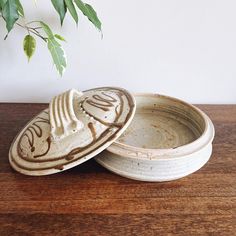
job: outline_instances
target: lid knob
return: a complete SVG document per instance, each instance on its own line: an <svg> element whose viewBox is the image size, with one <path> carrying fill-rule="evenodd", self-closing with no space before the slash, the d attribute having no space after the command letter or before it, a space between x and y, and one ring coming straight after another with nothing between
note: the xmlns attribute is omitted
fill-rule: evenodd
<svg viewBox="0 0 236 236"><path fill-rule="evenodd" d="M78 98L83 96L83 93L75 89L72 89L54 97L50 103L49 108L49 113L51 129L50 131L51 135L51 140L53 141L57 141L62 139L72 134L77 132L82 129L84 125L77 117L75 111L76 104L79 102Z"/></svg>

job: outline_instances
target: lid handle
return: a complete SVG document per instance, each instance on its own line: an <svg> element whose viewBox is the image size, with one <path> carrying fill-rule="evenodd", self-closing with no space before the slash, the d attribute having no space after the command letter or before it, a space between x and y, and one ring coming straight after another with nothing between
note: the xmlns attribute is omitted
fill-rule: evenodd
<svg viewBox="0 0 236 236"><path fill-rule="evenodd" d="M51 137L52 141L58 141L82 129L84 125L83 124L77 117L75 113L75 107L78 106L79 102L78 98L83 96L83 93L75 89L71 89L59 95L54 97L50 103L49 108L49 113L51 129L50 134L51 132Z"/></svg>

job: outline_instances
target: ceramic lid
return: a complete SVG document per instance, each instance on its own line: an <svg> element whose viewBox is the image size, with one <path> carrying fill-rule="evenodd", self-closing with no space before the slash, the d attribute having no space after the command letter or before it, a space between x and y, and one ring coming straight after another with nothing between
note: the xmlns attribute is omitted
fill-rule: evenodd
<svg viewBox="0 0 236 236"><path fill-rule="evenodd" d="M68 91L53 98L48 109L44 110L30 121L17 136L13 142L9 152L9 158L11 166L20 173L28 175L45 175L60 172L78 165L90 159L105 149L123 133L133 118L135 111L135 101L133 96L125 90L120 88L107 87L103 87L80 92L74 89Z"/></svg>

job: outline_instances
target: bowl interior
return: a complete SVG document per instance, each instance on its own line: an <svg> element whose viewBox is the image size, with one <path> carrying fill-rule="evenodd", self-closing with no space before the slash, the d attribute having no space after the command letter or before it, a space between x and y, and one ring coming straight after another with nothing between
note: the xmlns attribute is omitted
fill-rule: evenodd
<svg viewBox="0 0 236 236"><path fill-rule="evenodd" d="M199 138L204 131L205 127L204 119L199 111L194 107L186 103L176 99L160 95L146 95L144 94L135 96L137 107L135 115L131 123L127 129L117 141L119 143L123 143L127 145L141 148L156 149L161 149L176 148L190 143Z"/></svg>

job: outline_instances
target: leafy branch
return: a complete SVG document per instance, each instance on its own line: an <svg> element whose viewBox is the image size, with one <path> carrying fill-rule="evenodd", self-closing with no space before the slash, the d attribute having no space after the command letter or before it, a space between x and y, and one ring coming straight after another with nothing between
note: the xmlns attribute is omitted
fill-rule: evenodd
<svg viewBox="0 0 236 236"><path fill-rule="evenodd" d="M36 47L36 41L34 35L41 39L46 43L47 43L47 47L52 57L53 63L54 63L59 74L62 75L67 65L65 53L59 41L66 41L61 35L54 34L49 25L44 22L40 21L32 21L22 24L18 22L22 18L25 23L25 18L24 9L20 1L21 0L0 0L0 17L4 20L6 24L7 34L4 39L6 39L11 31L14 27L16 25L26 30L27 34L23 41L23 48L25 53L29 61L34 54ZM60 18L61 25L62 25L68 9L68 11L74 20L77 25L78 23L78 15L77 10L80 10L99 31L101 31L101 23L95 11L91 5L85 3L81 0L51 0L52 5L57 12Z"/></svg>
<svg viewBox="0 0 236 236"><path fill-rule="evenodd" d="M42 36L38 30L38 29L42 29L42 27L30 27L26 25L23 25L19 23L16 23L17 26L18 24L18 26L27 30L29 35L31 34L29 33L33 33L34 34L46 42L47 42L47 38Z"/></svg>

